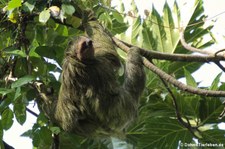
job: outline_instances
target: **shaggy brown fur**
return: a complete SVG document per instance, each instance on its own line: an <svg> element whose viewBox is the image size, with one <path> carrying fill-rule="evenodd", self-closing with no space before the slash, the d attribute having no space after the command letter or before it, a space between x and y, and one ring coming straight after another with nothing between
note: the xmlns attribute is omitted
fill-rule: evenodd
<svg viewBox="0 0 225 149"><path fill-rule="evenodd" d="M63 130L85 136L92 137L104 135L111 136L118 136L122 134L122 132L133 120L137 116L138 100L144 88L145 82L145 75L142 64L142 59L137 49L131 49L127 56L125 74L125 79L123 85L119 84L116 77L116 72L120 65L120 61L116 52L113 46L111 38L107 34L103 32L103 28L97 23L94 21L88 24L87 30L89 37L82 36L74 39L70 44L66 52L66 55L62 67L63 70L61 79L62 83L55 111L55 118L57 123L61 126Z"/></svg>

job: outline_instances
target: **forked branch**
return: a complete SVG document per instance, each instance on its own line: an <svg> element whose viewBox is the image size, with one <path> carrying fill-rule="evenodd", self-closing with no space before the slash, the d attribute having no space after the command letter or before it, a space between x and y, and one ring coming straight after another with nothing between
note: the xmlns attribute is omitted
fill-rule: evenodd
<svg viewBox="0 0 225 149"><path fill-rule="evenodd" d="M218 97L225 97L225 91L216 91L208 90L197 88L190 86L183 84L185 83L180 82L173 77L162 70L155 66L148 60L149 59L150 58L145 55L143 55L147 57L145 58L143 59L143 64L153 72L163 79L169 82L180 89L181 90L195 94L207 96ZM126 45L128 45L129 44L124 44L124 42L122 42L116 38L113 38L113 39L115 43L118 47L126 52L129 51L130 47ZM141 53L147 52L146 50L139 48L141 51ZM216 58L218 58L217 56ZM221 56L220 58L222 58Z"/></svg>
<svg viewBox="0 0 225 149"><path fill-rule="evenodd" d="M159 52L151 50L143 49L144 48L139 48L141 52L141 54L145 57L150 60L151 59L167 60L171 61L175 61L192 62L217 62L223 60L225 60L225 57L224 57L220 55L214 56L216 55L205 55L203 56L199 55L181 54L172 54ZM128 51L130 47L133 47L133 45L126 43L125 42L120 40L115 37L113 37L113 39L117 46L126 51L125 49L128 48Z"/></svg>

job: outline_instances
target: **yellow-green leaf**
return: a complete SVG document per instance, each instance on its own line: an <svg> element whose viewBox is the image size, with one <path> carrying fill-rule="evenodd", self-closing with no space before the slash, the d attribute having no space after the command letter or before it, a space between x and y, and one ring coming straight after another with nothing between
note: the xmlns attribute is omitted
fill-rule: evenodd
<svg viewBox="0 0 225 149"><path fill-rule="evenodd" d="M44 24L49 20L50 16L50 10L48 9L46 9L42 11L39 16L39 22L44 23Z"/></svg>
<svg viewBox="0 0 225 149"><path fill-rule="evenodd" d="M6 9L11 10L21 6L21 0L11 0L8 4L8 8Z"/></svg>

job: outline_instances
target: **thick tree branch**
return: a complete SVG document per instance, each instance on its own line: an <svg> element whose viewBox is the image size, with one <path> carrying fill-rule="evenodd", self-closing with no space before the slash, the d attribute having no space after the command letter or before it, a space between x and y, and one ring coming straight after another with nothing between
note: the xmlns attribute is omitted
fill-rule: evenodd
<svg viewBox="0 0 225 149"><path fill-rule="evenodd" d="M216 91L208 90L197 88L190 86L184 84L178 81L174 78L165 72L155 66L146 59L143 60L144 65L159 76L163 78L165 80L169 82L180 89L184 91L185 91L195 94L207 96L218 97L225 97L225 91Z"/></svg>
<svg viewBox="0 0 225 149"><path fill-rule="evenodd" d="M167 60L174 61L192 62L217 62L223 60L225 60L225 57L221 56L209 55L211 56L206 55L206 56L197 55L181 54L172 54L159 52L151 50L147 50L142 48L138 48L141 50L141 54L145 57L150 60L151 59ZM115 37L113 37L113 39L115 43L118 47L121 47L124 51L127 48L132 47L133 45L126 43L120 40Z"/></svg>
<svg viewBox="0 0 225 149"><path fill-rule="evenodd" d="M181 90L195 94L207 96L218 97L225 97L225 91L216 91L201 89L186 85L178 81L174 78L165 72L153 65L150 61L145 58L143 60L143 64L148 68L155 73L160 77L165 80L169 82L180 89ZM130 48L122 42L115 38L113 38L115 43L118 47L126 52L129 51ZM141 50L143 49L138 48Z"/></svg>

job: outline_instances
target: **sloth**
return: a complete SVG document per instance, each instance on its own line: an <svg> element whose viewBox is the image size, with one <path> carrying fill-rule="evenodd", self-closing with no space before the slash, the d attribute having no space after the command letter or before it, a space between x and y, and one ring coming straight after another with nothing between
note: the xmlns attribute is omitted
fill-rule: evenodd
<svg viewBox="0 0 225 149"><path fill-rule="evenodd" d="M127 128L137 116L138 104L139 99L144 89L145 83L145 73L143 68L142 59L138 49L132 48L128 52L125 64L124 83L119 83L117 72L121 64L120 59L113 45L112 38L103 31L103 27L94 21L88 23L89 28L87 28L88 36L80 36L72 39L65 51L65 55L62 66L61 83L58 99L54 104L53 113L54 120L64 131L87 137L106 136L122 136Z"/></svg>

